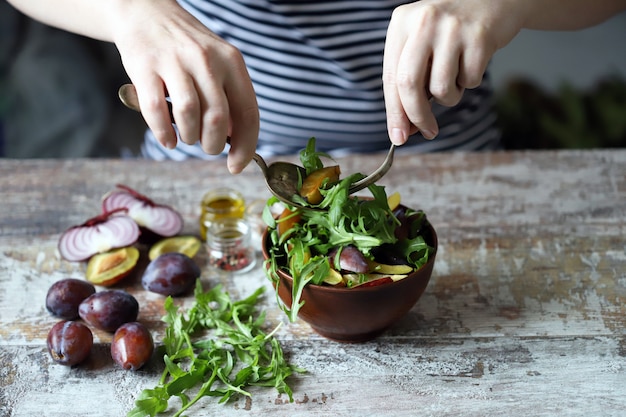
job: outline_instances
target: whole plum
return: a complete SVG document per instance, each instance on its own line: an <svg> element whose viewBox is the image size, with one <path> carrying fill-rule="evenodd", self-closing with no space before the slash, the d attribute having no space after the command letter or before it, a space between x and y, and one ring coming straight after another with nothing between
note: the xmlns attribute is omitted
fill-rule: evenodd
<svg viewBox="0 0 626 417"><path fill-rule="evenodd" d="M86 281L73 278L67 278L55 282L48 290L45 304L48 311L52 314L63 319L72 320L79 317L78 309L81 302L88 297L96 292L94 285Z"/></svg>
<svg viewBox="0 0 626 417"><path fill-rule="evenodd" d="M91 331L87 326L80 322L68 321L62 321L55 324L49 332L47 338L47 348L53 360L58 363L63 365L72 366L83 362L88 356L93 345L93 335Z"/></svg>
<svg viewBox="0 0 626 417"><path fill-rule="evenodd" d="M151 357L154 349L154 345L152 337L148 329L142 324L138 322L130 322L122 325L116 330L111 343L111 355L114 361L123 368L129 370L136 370L142 367Z"/></svg>
<svg viewBox="0 0 626 417"><path fill-rule="evenodd" d="M162 254L150 262L144 272L142 279L142 284L145 289L157 293L169 296L174 296L186 293L192 289L196 280L200 275L201 271L197 264L190 258L182 253L171 252Z"/></svg>
<svg viewBox="0 0 626 417"><path fill-rule="evenodd" d="M79 315L86 323L98 329L113 332L119 328L122 324L136 320L139 312L139 305L136 299L130 294L121 290L106 290L95 293L84 300L79 307Z"/></svg>

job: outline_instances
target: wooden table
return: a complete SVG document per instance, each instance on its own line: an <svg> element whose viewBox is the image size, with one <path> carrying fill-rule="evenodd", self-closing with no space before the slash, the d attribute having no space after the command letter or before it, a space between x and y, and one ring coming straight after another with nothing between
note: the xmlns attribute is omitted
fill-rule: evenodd
<svg viewBox="0 0 626 417"><path fill-rule="evenodd" d="M268 282L260 268L236 277L206 271L202 278L208 286L223 282L234 297L244 296L260 286L269 288L263 303L271 323L286 322L277 335L291 361L309 371L290 380L296 400L292 403L272 389L254 389L252 400L244 398L222 405L207 397L188 415L255 416L527 416L626 416L626 150L598 150L594 151L463 153L399 156L383 183L389 192L399 191L408 206L425 209L439 234L440 246L433 277L423 297L405 318L377 339L363 344L339 344L316 335L302 321L291 325L277 307ZM240 176L230 177L223 162L155 162L136 160L1 160L0 167L0 415L14 417L53 416L123 416L131 407L140 390L155 385L161 368L154 363L135 373L118 368L107 355L110 334L96 333L96 348L86 363L72 369L52 363L45 346L46 333L57 320L46 312L44 301L48 287L60 278L84 276L84 265L60 260L55 248L61 231L98 213L100 196L121 182L182 211L188 233L196 233L200 198L205 191L224 184L240 189L249 201L268 198L257 166L250 166ZM148 324L159 340L162 297L144 292L136 280L120 286L136 295L142 306L139 319ZM343 173L372 171L382 159L382 154L339 159Z"/></svg>

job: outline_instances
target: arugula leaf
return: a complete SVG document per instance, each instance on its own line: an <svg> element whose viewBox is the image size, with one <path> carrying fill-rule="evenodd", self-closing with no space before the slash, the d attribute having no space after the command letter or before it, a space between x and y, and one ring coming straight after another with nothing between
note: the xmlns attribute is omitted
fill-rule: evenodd
<svg viewBox="0 0 626 417"><path fill-rule="evenodd" d="M260 288L244 300L234 301L221 285L205 292L199 279L196 284L194 303L188 311L181 311L174 303L171 297L166 298L164 306L166 312L162 320L167 324L163 344L165 369L156 387L142 391L135 402L135 406L126 416L133 417L155 416L167 410L169 398L176 396L181 399L182 406L173 416L178 417L205 396L221 397L218 402L222 403L237 395L251 396L246 387L257 385L277 388L278 393L285 393L293 402L293 392L285 380L294 373L306 372L301 368L290 364L285 360L280 344L273 334L277 329L267 335L263 330L265 315L256 311L256 304L264 289Z"/></svg>
<svg viewBox="0 0 626 417"><path fill-rule="evenodd" d="M306 175L310 175L314 171L319 169L323 167L323 163L321 160L321 156L332 160L332 158L328 153L316 151L316 141L314 137L311 137L308 142L306 147L300 152L300 160L306 172Z"/></svg>

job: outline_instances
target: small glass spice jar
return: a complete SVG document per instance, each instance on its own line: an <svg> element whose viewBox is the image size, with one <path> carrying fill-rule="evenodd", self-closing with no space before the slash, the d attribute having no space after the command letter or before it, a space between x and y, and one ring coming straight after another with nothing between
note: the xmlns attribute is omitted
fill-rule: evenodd
<svg viewBox="0 0 626 417"><path fill-rule="evenodd" d="M199 219L200 234L203 240L207 240L207 230L212 222L227 218L243 218L245 213L245 201L243 195L239 192L233 189L226 187L221 187L209 191L202 197L201 204L201 213Z"/></svg>
<svg viewBox="0 0 626 417"><path fill-rule="evenodd" d="M251 230L250 226L244 219L238 218L224 218L211 222L207 229L206 238L209 256L209 264L214 267L230 272L244 272L253 268L256 262L255 250L251 242Z"/></svg>

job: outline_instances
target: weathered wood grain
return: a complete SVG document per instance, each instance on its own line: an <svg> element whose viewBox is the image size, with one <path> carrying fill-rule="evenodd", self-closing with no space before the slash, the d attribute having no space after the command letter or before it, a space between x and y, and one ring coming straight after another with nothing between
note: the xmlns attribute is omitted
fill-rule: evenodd
<svg viewBox="0 0 626 417"><path fill-rule="evenodd" d="M433 277L423 297L408 315L379 338L364 344L339 344L319 337L304 323L289 324L277 307L267 279L259 269L233 277L204 268L203 283L207 286L223 283L235 297L245 296L260 286L268 288L262 307L267 310L269 325L284 323L277 334L291 360L309 371L292 379L296 402L290 403L270 389L254 389L252 399L241 398L223 406L208 398L188 415L367 416L453 415L626 416L626 150L590 151L469 153L398 155L391 171L381 182L390 191L400 191L405 205L426 210L441 242ZM182 211L188 233L196 233L200 198L205 191L220 185L237 186L250 202L268 197L257 167L251 165L240 176L230 177L223 161L156 162L137 160L2 160L0 168L0 416L122 416L130 409L139 390L154 385L161 369L157 359L136 374L116 368L107 354L109 334L96 333L96 352L80 367L68 368L53 364L45 349L45 336L56 320L45 311L44 300L48 287L60 278L84 275L84 265L60 261L55 247L61 231L98 213L100 197L117 183L124 183ZM158 340L161 331L162 297L143 291L136 276L122 285L141 302L140 320L148 324ZM384 155L370 155L339 159L343 173L373 171Z"/></svg>

